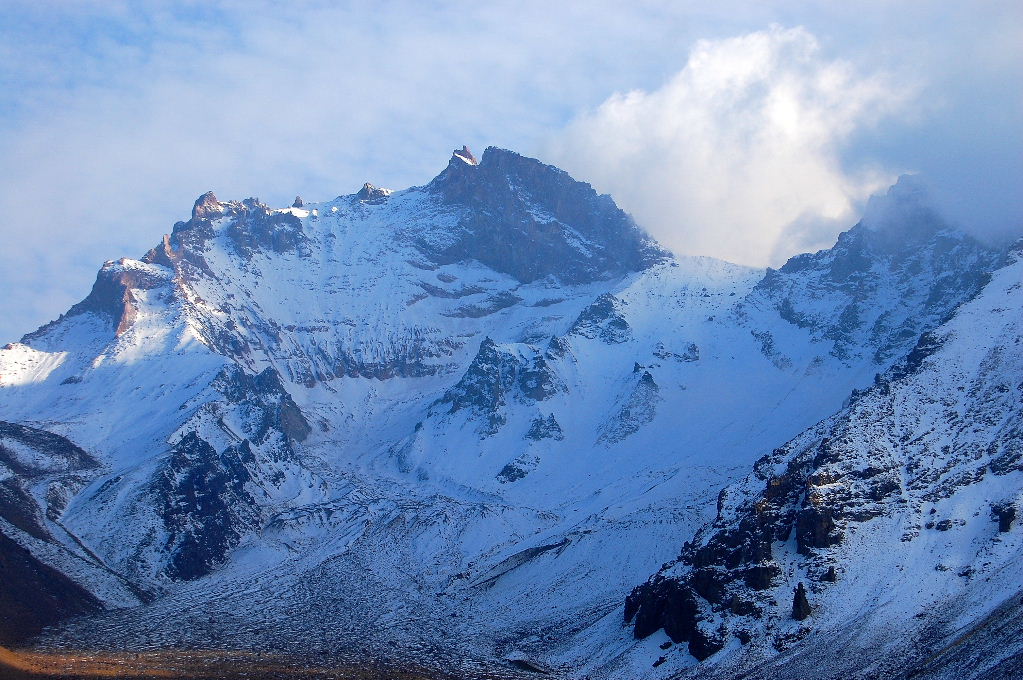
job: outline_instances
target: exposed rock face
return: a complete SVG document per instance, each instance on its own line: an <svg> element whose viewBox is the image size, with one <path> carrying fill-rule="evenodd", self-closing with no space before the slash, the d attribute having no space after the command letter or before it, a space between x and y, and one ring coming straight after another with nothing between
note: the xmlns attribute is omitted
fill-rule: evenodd
<svg viewBox="0 0 1023 680"><path fill-rule="evenodd" d="M92 540L117 542L116 553L108 559L111 565L141 581L192 580L205 576L221 565L245 535L257 530L268 520L268 508L289 488L312 485L310 474L297 462L294 447L310 435L310 425L272 367L253 375L230 363L214 377L202 399L172 438L168 451L158 460L153 471L142 470L143 483L132 473L111 478L92 493L91 502L97 507L118 506L123 519L117 525L98 529ZM148 531L125 531L124 523L151 526Z"/></svg>
<svg viewBox="0 0 1023 680"><path fill-rule="evenodd" d="M154 480L156 490L163 502L160 512L168 532L165 548L169 555L165 572L171 579L192 580L205 575L224 560L229 550L237 545L244 530L256 527L259 519L255 500L245 488L252 480L248 468L256 463L248 442L229 447L219 454L211 445L192 431L175 445L169 458L158 472Z"/></svg>
<svg viewBox="0 0 1023 680"><path fill-rule="evenodd" d="M126 596L132 604L137 603L136 595L122 585L89 553L62 541L66 532L60 522L68 501L101 472L99 461L64 437L41 429L13 423L0 422L0 612L0 644L17 644L64 618L96 612L104 608L104 597L125 605L121 597Z"/></svg>
<svg viewBox="0 0 1023 680"><path fill-rule="evenodd" d="M100 465L94 458L65 438L40 429L0 421L0 518L20 530L40 540L49 541L53 538L45 520L56 520L63 511L66 500L81 488ZM47 488L46 504L41 508L31 489L39 485Z"/></svg>
<svg viewBox="0 0 1023 680"><path fill-rule="evenodd" d="M525 438L537 441L546 439L561 440L564 438L561 426L552 413L547 418L539 417L533 420L527 433Z"/></svg>
<svg viewBox="0 0 1023 680"><path fill-rule="evenodd" d="M199 197L195 202L191 214L192 220L211 220L216 219L222 216L223 212L221 204L213 192L209 191Z"/></svg>
<svg viewBox="0 0 1023 680"><path fill-rule="evenodd" d="M473 258L524 283L551 276L565 283L579 283L612 278L643 269L667 257L608 196L598 196L589 185L575 181L561 170L501 149L489 146L478 165L467 150L454 154L446 170L428 185L428 189L442 195L448 203L463 210L463 216L449 243L441 248L423 241L423 252L440 264Z"/></svg>
<svg viewBox="0 0 1023 680"><path fill-rule="evenodd" d="M388 379L394 377L420 377L434 375L446 366L435 363L434 359L446 356L454 344L435 346L419 335L412 335L407 342L393 345L384 352L384 356L377 359L364 356L370 352L356 351L340 351L333 373L333 377L364 377L380 379Z"/></svg>
<svg viewBox="0 0 1023 680"><path fill-rule="evenodd" d="M713 631L702 625L701 604L693 591L670 579L656 579L635 590L626 598L625 613L627 623L635 617L634 634L637 639L642 639L662 628L674 643L688 643L688 652L699 660L704 660L723 646L720 639Z"/></svg>
<svg viewBox="0 0 1023 680"><path fill-rule="evenodd" d="M993 507L993 512L997 519L1000 533L1006 533L1010 531L1017 515L1015 506L1010 504L1000 504Z"/></svg>
<svg viewBox="0 0 1023 680"><path fill-rule="evenodd" d="M653 420L655 416L657 404L660 400L659 387L650 372L637 365L634 373L637 379L623 402L601 429L597 440L599 444L608 445L615 444L625 439Z"/></svg>
<svg viewBox="0 0 1023 680"><path fill-rule="evenodd" d="M10 523L14 527L42 541L54 540L46 521L58 519L68 498L79 490L99 467L99 463L82 449L63 437L40 429L0 421L0 519ZM41 485L47 489L46 501L43 508L33 495L33 488Z"/></svg>
<svg viewBox="0 0 1023 680"><path fill-rule="evenodd" d="M256 529L265 520L261 499L253 495L255 488L265 494L287 481L288 468L294 465L293 443L304 441L312 429L273 368L268 368L256 375L250 375L236 366L228 366L212 383L225 399L207 404L200 413L197 424L212 419L236 441L219 452L195 431L187 432L175 445L154 478L157 495L162 504L161 514L168 533L165 550L169 555L164 572L172 579L191 580L205 575L221 563L246 532Z"/></svg>
<svg viewBox="0 0 1023 680"><path fill-rule="evenodd" d="M0 463L6 466L13 472L20 475L33 476L49 473L71 472L99 467L95 458L79 447L62 436L43 430L19 424L0 421ZM39 453L30 458L25 455L22 446Z"/></svg>
<svg viewBox="0 0 1023 680"><path fill-rule="evenodd" d="M519 456L520 457L504 466L498 473L497 478L501 483L511 483L523 478L538 466L540 460L536 457Z"/></svg>
<svg viewBox="0 0 1023 680"><path fill-rule="evenodd" d="M460 158L471 165L478 165L479 163L478 159L474 156L467 146L463 145L462 149L453 151L453 156Z"/></svg>
<svg viewBox="0 0 1023 680"><path fill-rule="evenodd" d="M816 431L816 440L798 456L793 456L790 444L758 462L754 473L761 490L743 501L742 510L734 509L734 494L749 492L724 489L719 500L719 520L693 543L684 546L680 560L682 578L673 577L672 592L683 592L703 608L684 608L691 616L684 625L693 629L702 621L718 621L740 611L742 616L761 617L768 608L782 569L773 547L795 535L797 553L820 558L827 555L827 549L842 544L848 524L868 521L891 510L886 501L901 490L893 466L836 472L833 468L844 467L852 440L843 436L840 444ZM634 610L642 611L651 597L650 583L633 591ZM656 625L658 609L666 606L655 604L643 632ZM780 473L774 472L781 461L787 461ZM792 616L798 612L794 604Z"/></svg>
<svg viewBox="0 0 1023 680"><path fill-rule="evenodd" d="M379 379L428 376L453 367L442 361L462 344L452 337L429 337L438 329L413 327L395 329L383 344L352 333L356 323L349 319L333 319L333 323L293 324L291 317L276 318L260 309L252 290L225 289L225 280L206 260L223 256L220 238L226 240L232 255L239 255L244 273L260 280L267 257L286 256L312 260L302 268L337 267L336 261L322 262L334 256L328 243L311 241L302 221L316 219L316 207L306 219L291 210L273 210L255 198L238 201L217 201L201 196L201 208L191 220L175 224L173 232L143 257L143 263L168 268L174 277L167 295L186 304L189 321L206 345L253 371L268 359L281 358L276 364L286 379L308 385L345 377L367 377ZM464 309L450 313L454 316L478 317L489 314L521 301L507 294L466 305ZM393 192L366 184L362 190L338 205L351 202L377 206ZM319 333L297 352L287 338L297 334L307 338ZM452 295L439 286L423 283L428 295ZM473 288L463 293L468 296L482 291Z"/></svg>
<svg viewBox="0 0 1023 680"><path fill-rule="evenodd" d="M494 434L506 423L505 406L510 399L526 403L542 401L565 389L550 365L542 354L533 349L533 356L530 360L499 347L488 337L481 344L479 351L458 383L444 394L430 409L436 411L443 406L448 406L447 413L453 414L466 409L479 424L481 439Z"/></svg>
<svg viewBox="0 0 1023 680"><path fill-rule="evenodd" d="M355 200L362 202L377 202L383 200L392 193L390 190L378 187L372 184L367 182L363 186L355 195Z"/></svg>
<svg viewBox="0 0 1023 680"><path fill-rule="evenodd" d="M591 339L598 338L607 344L616 344L625 342L632 338L631 329L620 310L623 303L611 294L607 293L601 295L581 313L572 326L569 333Z"/></svg>
<svg viewBox="0 0 1023 680"><path fill-rule="evenodd" d="M84 300L71 307L69 311L57 320L45 325L36 331L25 335L21 342L29 343L33 340L44 335L64 318L92 313L109 325L111 331L118 337L128 331L135 321L138 307L137 291L151 290L168 285L170 274L161 267L148 266L138 261L122 259L105 263L98 275L90 293Z"/></svg>
<svg viewBox="0 0 1023 680"><path fill-rule="evenodd" d="M283 455L290 455L290 450L286 449L289 441L303 442L312 430L303 414L284 386L278 373L272 368L264 369L260 374L250 375L234 365L224 369L213 385L225 396L229 404L244 406L250 415L247 424L246 437L258 444L267 444L276 433L282 433L287 440L280 443Z"/></svg>
<svg viewBox="0 0 1023 680"><path fill-rule="evenodd" d="M245 199L240 206L232 204L229 209L229 214L235 219L226 232L238 253L245 257L250 257L254 251L269 251L277 253L286 253L293 252L301 255L307 253L309 247L303 230L302 221L291 212L273 211L256 199Z"/></svg>
<svg viewBox="0 0 1023 680"><path fill-rule="evenodd" d="M695 343L691 342L687 343L680 351L673 351L669 349L662 343L658 342L653 353L656 358L667 360L671 360L683 362L695 362L699 360L700 356L700 349Z"/></svg>
<svg viewBox="0 0 1023 680"><path fill-rule="evenodd" d="M454 318L479 318L493 314L516 305L523 300L511 292L503 292L498 294L489 296L482 302L465 305L447 314L447 316Z"/></svg>
<svg viewBox="0 0 1023 680"><path fill-rule="evenodd" d="M198 198L189 221L176 223L165 249L155 249L146 256L146 261L164 264L166 260L180 260L184 252L188 263L202 271L210 271L201 254L207 249L206 243L215 236L213 220L230 219L226 233L239 255L249 259L255 251L264 250L281 254L294 252L300 255L308 254L308 240L303 232L302 221L289 211L271 209L256 198L248 198L241 201L218 201L211 191Z"/></svg>

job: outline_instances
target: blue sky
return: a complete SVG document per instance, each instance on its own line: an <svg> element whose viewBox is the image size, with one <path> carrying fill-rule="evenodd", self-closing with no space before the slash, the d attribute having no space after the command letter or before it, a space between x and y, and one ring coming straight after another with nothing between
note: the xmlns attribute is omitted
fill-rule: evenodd
<svg viewBox="0 0 1023 680"><path fill-rule="evenodd" d="M554 163L611 195L661 241L679 252L712 255L759 265L776 264L798 251L827 246L840 229L850 226L867 196L906 172L920 172L951 219L987 239L1021 233L1023 158L1023 12L1015 2L718 2L565 2L430 3L62 2L7 0L0 9L0 233L0 286L10 293L0 300L0 341L15 340L83 298L103 260L142 254L188 212L195 197L210 188L225 199L257 196L274 205L288 205L297 193L316 201L355 191L365 181L395 188L424 183L443 167L453 147L500 145Z"/></svg>

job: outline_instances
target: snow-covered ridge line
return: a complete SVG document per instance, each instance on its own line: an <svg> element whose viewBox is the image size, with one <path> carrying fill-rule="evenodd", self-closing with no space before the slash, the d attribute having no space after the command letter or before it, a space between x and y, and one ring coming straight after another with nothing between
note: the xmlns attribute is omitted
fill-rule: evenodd
<svg viewBox="0 0 1023 680"><path fill-rule="evenodd" d="M70 644L185 645L214 637L226 645L317 646L321 637L386 657L396 649L491 664L514 658L570 674L627 670L626 677L661 677L678 665L652 666L650 639L636 643L621 623L621 602L713 516L716 491L747 474L754 461L839 411L853 390L864 391L982 289L1003 256L950 229L898 185L873 211L898 203L887 222L865 217L829 250L796 257L768 273L707 258L673 258L654 243L608 198L542 162L492 147L478 161L463 148L428 185L393 192L368 185L348 196L272 209L255 199L222 201L208 194L142 259L107 263L86 301L0 353L0 407L6 419L64 436L99 462L56 513L62 527L110 570L161 596L149 605L68 624L49 638ZM89 579L77 582L114 607ZM42 562L53 555L22 542Z"/></svg>

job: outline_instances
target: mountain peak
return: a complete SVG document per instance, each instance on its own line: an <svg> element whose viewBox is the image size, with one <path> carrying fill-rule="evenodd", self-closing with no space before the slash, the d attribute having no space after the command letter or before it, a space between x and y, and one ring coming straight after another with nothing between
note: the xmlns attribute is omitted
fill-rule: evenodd
<svg viewBox="0 0 1023 680"><path fill-rule="evenodd" d="M355 196L356 200L363 201L371 201L385 198L391 194L392 190L379 187L367 182L363 186Z"/></svg>
<svg viewBox="0 0 1023 680"><path fill-rule="evenodd" d="M470 165L479 165L479 162L466 145L463 145L462 149L453 151L452 160L460 160Z"/></svg>
<svg viewBox="0 0 1023 680"><path fill-rule="evenodd" d="M900 176L895 184L890 187L884 195L873 195L868 201L861 223L868 229L874 232L881 232L910 238L930 235L936 231L948 228L947 224L936 210L929 192L924 182L914 175L905 174Z"/></svg>
<svg viewBox="0 0 1023 680"><path fill-rule="evenodd" d="M434 242L423 246L438 264L472 259L526 283L552 275L564 282L576 283L611 278L646 268L668 257L607 195L598 195L589 184L575 180L563 170L517 153L490 146L478 162L467 148L455 152L444 171L425 187L459 216L458 228L447 233L440 248Z"/></svg>
<svg viewBox="0 0 1023 680"><path fill-rule="evenodd" d="M192 213L192 219L210 219L220 216L222 212L221 205L214 193L209 191L198 197L193 206Z"/></svg>

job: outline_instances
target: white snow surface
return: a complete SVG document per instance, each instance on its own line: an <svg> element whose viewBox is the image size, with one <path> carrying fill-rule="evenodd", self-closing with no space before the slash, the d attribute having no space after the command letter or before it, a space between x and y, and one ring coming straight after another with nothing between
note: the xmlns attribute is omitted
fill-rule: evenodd
<svg viewBox="0 0 1023 680"><path fill-rule="evenodd" d="M747 474L753 462L841 409L853 389L865 389L884 368L870 354L836 358L831 342L746 299L765 272L706 258L676 258L619 278L569 286L549 278L525 284L473 261L436 266L425 259L417 242L443 246L461 216L420 187L365 202L348 196L283 211L301 222L301 246L288 250L240 249L231 236L232 217L212 221L213 236L194 248L206 267L123 260L105 265L112 274L146 274L146 287L129 287L134 320L118 335L98 312L70 314L0 352L0 418L58 432L85 449L104 465L71 501L60 522L111 567L161 595L155 602L66 627L52 639L144 646L186 642L189 630L239 645L326 647L349 639L433 656L457 666L469 659L527 658L568 676L664 677L694 662L679 652L665 666L650 668L662 636L636 643L620 620L625 594L679 554L681 544L714 517L717 491ZM151 480L179 439L194 430L218 451L253 435L249 410L225 402L215 378L234 363L252 376L272 367L312 428L290 461L254 444L259 473L248 485L262 518L208 577L180 583L160 574L166 531L149 496ZM992 495L1018 496L1019 479L1011 474L937 502L938 513L967 524L890 549L889 534L903 532L908 515L866 524L843 549L843 559L882 565L875 574L843 580L821 605L840 628L867 611L886 588L913 592L897 606L912 610L961 589L957 574L966 566L996 578L983 603L997 602L1018 574L1018 543L991 543L989 526L973 516ZM951 339L936 359L956 369L924 371L919 395L955 395L983 358L1010 344L1021 314L1017 263L942 329ZM544 356L556 388L542 400L511 390L495 408L496 428L470 407L452 411L444 396L458 384L488 337L503 356L524 365ZM571 330L579 315L605 293L628 328L619 342ZM534 421L552 416L561 428L561 438L526 438ZM909 428L922 438L941 407L920 405ZM779 589L781 602L800 565L794 556ZM894 289L875 302L893 309L905 306ZM525 473L510 482L502 473L509 464Z"/></svg>

